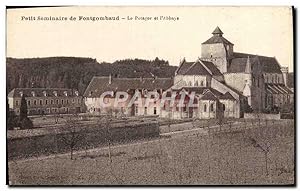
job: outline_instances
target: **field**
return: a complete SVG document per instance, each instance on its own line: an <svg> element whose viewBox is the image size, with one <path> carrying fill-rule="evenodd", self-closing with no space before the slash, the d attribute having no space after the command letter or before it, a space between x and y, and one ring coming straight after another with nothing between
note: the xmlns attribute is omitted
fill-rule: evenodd
<svg viewBox="0 0 300 191"><path fill-rule="evenodd" d="M162 133L160 138L90 150L74 153L75 159L71 160L68 153L8 162L10 186L23 184L30 185L79 185L149 185L196 184L207 185L224 184L234 185L257 184L294 184L294 120L288 120L270 121L229 123L221 126L201 127L201 124L193 124L197 129L191 130ZM166 126L161 128L166 130Z"/></svg>

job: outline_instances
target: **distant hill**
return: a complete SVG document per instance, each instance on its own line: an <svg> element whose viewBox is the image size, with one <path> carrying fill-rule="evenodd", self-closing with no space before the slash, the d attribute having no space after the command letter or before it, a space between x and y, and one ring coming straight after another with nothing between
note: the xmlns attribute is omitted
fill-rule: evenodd
<svg viewBox="0 0 300 191"><path fill-rule="evenodd" d="M95 60L97 59L76 57L49 57L45 58L29 58L23 59L7 58L6 64L7 74L7 88L8 92L14 88L19 87L44 87L69 88L78 89L82 94L93 76L107 76L111 74L114 77L130 77L128 78L137 77L151 77L155 76L160 77L173 77L177 67L169 65L168 61L166 61L156 58L152 60L134 59L118 60L112 63L99 63Z"/></svg>

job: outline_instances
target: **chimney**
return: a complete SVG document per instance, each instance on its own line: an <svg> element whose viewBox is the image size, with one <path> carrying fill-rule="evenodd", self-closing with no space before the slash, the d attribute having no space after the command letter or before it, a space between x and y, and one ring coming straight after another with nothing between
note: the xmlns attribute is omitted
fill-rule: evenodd
<svg viewBox="0 0 300 191"><path fill-rule="evenodd" d="M112 75L110 73L109 78L109 84L113 83L112 82Z"/></svg>
<svg viewBox="0 0 300 191"><path fill-rule="evenodd" d="M285 86L287 86L287 82L288 72L288 67L281 67L281 71L283 75L283 78Z"/></svg>

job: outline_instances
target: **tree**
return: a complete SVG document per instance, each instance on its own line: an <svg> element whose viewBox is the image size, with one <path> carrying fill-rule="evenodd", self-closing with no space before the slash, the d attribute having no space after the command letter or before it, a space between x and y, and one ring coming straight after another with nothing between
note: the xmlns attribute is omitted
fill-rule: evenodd
<svg viewBox="0 0 300 191"><path fill-rule="evenodd" d="M75 114L68 119L66 123L66 127L64 129L65 132L64 133L62 136L62 141L69 147L70 151L70 159L73 160L73 153L75 149L76 145L77 147L79 143L83 141L84 136L82 135L84 134L83 130L81 130L78 124L78 116Z"/></svg>
<svg viewBox="0 0 300 191"><path fill-rule="evenodd" d="M28 112L27 103L25 99L25 97L26 96L22 95L20 109L20 121L21 121L26 118L28 118Z"/></svg>

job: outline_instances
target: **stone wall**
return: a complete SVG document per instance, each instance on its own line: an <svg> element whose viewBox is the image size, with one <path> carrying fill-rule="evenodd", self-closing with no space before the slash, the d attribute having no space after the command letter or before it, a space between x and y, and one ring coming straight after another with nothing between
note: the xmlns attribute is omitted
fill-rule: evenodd
<svg viewBox="0 0 300 191"><path fill-rule="evenodd" d="M244 113L244 118L247 119L271 119L269 120L273 119L276 120L280 119L280 114L273 114L257 113Z"/></svg>
<svg viewBox="0 0 300 191"><path fill-rule="evenodd" d="M124 123L120 124L112 125L109 130L106 128L93 127L80 131L75 135L80 135L81 138L77 141L74 150L80 150L104 146L107 146L108 142L106 141L110 138L112 142L116 143L125 142L146 138L159 136L159 126L157 122L143 122L145 123L126 124ZM36 136L29 136L15 137L13 136L7 139L8 153L8 159L21 158L36 157L42 155L49 155L57 153L63 153L70 152L69 146L65 143L64 139L69 138L72 134L69 132L65 132L61 133L50 133L42 135ZM34 131L39 129L31 129ZM23 131L21 130L13 130L16 131Z"/></svg>

